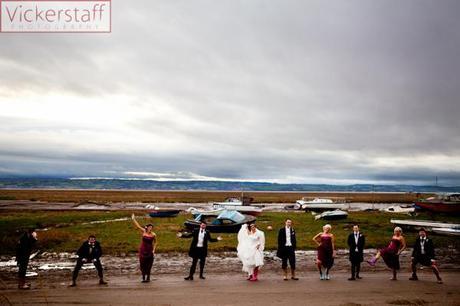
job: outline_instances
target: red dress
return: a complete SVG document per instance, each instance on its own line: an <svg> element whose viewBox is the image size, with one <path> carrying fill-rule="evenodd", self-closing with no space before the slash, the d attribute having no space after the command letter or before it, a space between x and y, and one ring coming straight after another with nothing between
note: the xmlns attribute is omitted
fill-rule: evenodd
<svg viewBox="0 0 460 306"><path fill-rule="evenodd" d="M401 244L400 240L396 239L392 239L390 243L386 248L380 249L380 253L385 263L389 268L399 270L400 268L399 257L398 252Z"/></svg>
<svg viewBox="0 0 460 306"><path fill-rule="evenodd" d="M142 241L139 250L139 252L140 268L143 275L150 275L150 273L153 263L154 259L153 250L153 245L154 237L147 236L143 235L145 236L142 236Z"/></svg>
<svg viewBox="0 0 460 306"><path fill-rule="evenodd" d="M321 244L320 244L317 249L318 253L317 258L321 263L322 266L328 269L330 269L333 265L334 261L333 256L332 237L327 235L322 235L320 236L321 240Z"/></svg>

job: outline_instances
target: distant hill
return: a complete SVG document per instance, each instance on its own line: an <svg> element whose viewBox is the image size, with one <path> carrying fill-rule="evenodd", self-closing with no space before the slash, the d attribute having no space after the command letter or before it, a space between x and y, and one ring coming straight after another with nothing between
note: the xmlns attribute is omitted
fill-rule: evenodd
<svg viewBox="0 0 460 306"><path fill-rule="evenodd" d="M96 189L100 190L107 189L146 190L210 190L235 191L239 190L252 191L322 191L329 192L333 191L342 192L443 192L460 192L460 187L426 186L404 185L380 185L366 184L344 185L310 184L285 184L258 182L207 181L163 181L122 179L111 178L103 179L99 178L91 179L47 178L0 178L0 189L19 189L23 188L44 189Z"/></svg>

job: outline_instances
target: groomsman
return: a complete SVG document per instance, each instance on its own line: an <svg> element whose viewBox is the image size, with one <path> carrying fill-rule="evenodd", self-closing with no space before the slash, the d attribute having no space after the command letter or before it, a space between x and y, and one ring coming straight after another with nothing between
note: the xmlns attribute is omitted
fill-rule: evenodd
<svg viewBox="0 0 460 306"><path fill-rule="evenodd" d="M102 250L100 244L96 239L95 235L90 235L87 241L84 242L78 250L77 253L78 257L77 262L72 275L72 282L70 287L75 287L77 278L80 270L85 263L93 263L96 268L99 278L99 285L105 285L108 283L103 280L103 270L102 265L100 261L100 257L102 256Z"/></svg>
<svg viewBox="0 0 460 306"><path fill-rule="evenodd" d="M193 280L193 278L198 260L200 261L200 279L205 279L204 274L204 268L206 260L208 247L208 242L216 242L222 240L220 236L215 239L212 238L209 231L205 229L207 226L206 222L202 221L199 229L195 229L191 235L187 236L181 236L185 238L192 237L192 240L189 251L189 256L192 257L192 263L189 274L190 275L184 278L186 280Z"/></svg>
<svg viewBox="0 0 460 306"><path fill-rule="evenodd" d="M417 264L419 263L424 266L431 266L433 272L436 276L437 282L441 284L442 280L439 274L439 270L436 264L435 255L434 245L431 239L427 237L425 229L421 228L419 232L419 236L416 240L414 245L411 259L412 261L412 275L408 280L418 280L416 272Z"/></svg>
<svg viewBox="0 0 460 306"><path fill-rule="evenodd" d="M289 264L291 271L291 280L298 280L295 274L295 267L296 261L295 256L296 244L296 240L295 231L292 227L292 219L285 219L285 226L279 230L278 237L278 244L277 255L282 261L282 267L284 274L284 280L287 281L288 279L288 275L287 266L289 260Z"/></svg>
<svg viewBox="0 0 460 306"><path fill-rule="evenodd" d="M353 281L357 279L361 279L360 274L359 276L361 262L363 262L363 253L365 242L365 236L361 233L357 224L353 226L353 232L349 234L348 238L349 254L349 259L351 263L351 277L347 280Z"/></svg>
<svg viewBox="0 0 460 306"><path fill-rule="evenodd" d="M31 253L37 240L37 234L35 229L31 229L24 233L18 242L16 249L16 258L17 264L19 268L18 273L18 289L30 289L30 284L26 284L26 273Z"/></svg>

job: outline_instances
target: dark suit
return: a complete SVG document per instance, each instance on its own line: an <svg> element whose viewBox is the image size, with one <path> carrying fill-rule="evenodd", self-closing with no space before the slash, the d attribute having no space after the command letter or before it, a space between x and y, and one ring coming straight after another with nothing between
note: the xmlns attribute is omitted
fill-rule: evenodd
<svg viewBox="0 0 460 306"><path fill-rule="evenodd" d="M433 264L432 260L435 261L435 248L432 240L427 237L424 238L423 247L423 253L422 250L422 240L420 236L418 236L413 246L412 258L413 257L411 265L412 271L412 277L409 279L417 279L416 270L418 262L419 263L425 266L431 266L434 274L435 274L438 280L441 280L438 269L435 264Z"/></svg>
<svg viewBox="0 0 460 306"><path fill-rule="evenodd" d="M192 239L189 251L189 256L193 258L192 265L190 269L190 273L189 276L193 277L194 272L195 274L196 266L199 259L200 261L200 276L203 276L203 274L206 258L207 256L208 242L217 242L218 240L212 238L209 231L205 229L203 240L203 247L197 247L199 240L199 236L201 229L199 229L195 229L191 235Z"/></svg>
<svg viewBox="0 0 460 306"><path fill-rule="evenodd" d="M279 230L278 237L278 242L277 257L282 258L282 269L286 269L288 260L289 264L292 270L295 270L295 258L296 242L296 238L295 231L291 226L290 231L290 236L291 246L286 246L287 237L286 234L286 228L284 227Z"/></svg>
<svg viewBox="0 0 460 306"><path fill-rule="evenodd" d="M29 233L24 233L18 242L16 249L16 258L17 264L19 268L18 275L20 282L25 280L26 272L29 260L31 253L37 240Z"/></svg>
<svg viewBox="0 0 460 306"><path fill-rule="evenodd" d="M425 238L424 249L424 254L422 254L421 239L422 238L418 237L415 242L413 248L412 257L414 258L415 264L419 263L426 266L431 266L431 260L435 260L435 254L434 245L431 239L427 238L428 237Z"/></svg>
<svg viewBox="0 0 460 306"><path fill-rule="evenodd" d="M359 277L360 267L361 262L363 262L363 253L365 242L365 237L360 231L358 234L358 239L356 243L355 237L355 233L354 232L350 234L349 234L347 242L349 247L349 259L352 265L351 270L352 278L355 278L355 275Z"/></svg>
<svg viewBox="0 0 460 306"><path fill-rule="evenodd" d="M85 241L78 250L77 253L78 257L76 265L74 269L72 279L75 283L77 278L80 270L85 262L93 262L93 263L97 270L99 278L102 280L103 278L103 270L102 265L100 261L100 257L102 256L102 250L99 242L97 240L94 244L90 244L89 241Z"/></svg>

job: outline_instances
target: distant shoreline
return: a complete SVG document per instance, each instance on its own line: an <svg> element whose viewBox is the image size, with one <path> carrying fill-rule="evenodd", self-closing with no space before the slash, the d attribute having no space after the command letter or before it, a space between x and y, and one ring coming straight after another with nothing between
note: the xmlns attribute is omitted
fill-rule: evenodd
<svg viewBox="0 0 460 306"><path fill-rule="evenodd" d="M36 201L59 202L94 202L98 203L117 202L140 202L175 203L179 202L188 203L196 203L218 201L222 201L229 197L241 197L241 191L211 190L129 190L112 189L110 190L86 189L56 189L18 188L16 189L0 189L0 200L21 200ZM420 198L424 198L433 194L431 193L387 192L370 192L354 191L350 192L340 191L336 192L326 191L244 191L244 195L253 198L253 203L295 203L295 201L303 197L313 198L318 197L330 198L342 202L391 203L411 203Z"/></svg>

